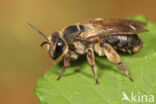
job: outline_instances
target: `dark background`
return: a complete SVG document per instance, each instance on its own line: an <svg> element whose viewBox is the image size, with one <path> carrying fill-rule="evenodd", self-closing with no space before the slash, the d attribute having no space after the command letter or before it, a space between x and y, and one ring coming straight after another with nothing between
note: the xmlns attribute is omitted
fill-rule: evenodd
<svg viewBox="0 0 156 104"><path fill-rule="evenodd" d="M79 22L82 22L92 18L98 17L107 18L117 18L122 17L124 18L138 14L147 16L151 21L156 22L156 0L1 0L0 3L0 104L39 104L38 98L34 95L33 91L36 86L36 83L39 77L43 75L47 70L51 68L54 62L50 59L47 52L44 48L40 48L40 44L44 39L40 36L34 31L28 27L26 23L30 22L44 32L47 36L54 31L62 29L64 26Z"/></svg>

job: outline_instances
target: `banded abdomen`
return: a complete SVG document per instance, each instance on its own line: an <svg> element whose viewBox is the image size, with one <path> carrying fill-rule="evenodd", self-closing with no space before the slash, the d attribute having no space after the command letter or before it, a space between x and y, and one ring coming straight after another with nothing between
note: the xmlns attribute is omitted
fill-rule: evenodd
<svg viewBox="0 0 156 104"><path fill-rule="evenodd" d="M113 36L105 38L104 37L105 42L107 42L112 45L115 50L117 50L121 51L125 53L131 53L129 54L134 53L140 50L141 49L143 44L141 40L138 36L137 34L133 35L121 36Z"/></svg>

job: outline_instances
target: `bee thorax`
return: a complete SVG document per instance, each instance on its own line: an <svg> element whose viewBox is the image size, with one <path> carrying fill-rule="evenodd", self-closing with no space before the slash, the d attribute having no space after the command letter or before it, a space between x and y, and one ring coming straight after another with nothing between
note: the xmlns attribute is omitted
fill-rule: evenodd
<svg viewBox="0 0 156 104"><path fill-rule="evenodd" d="M85 47L84 43L78 42L74 42L76 43L73 43L75 48L75 52L81 55L83 55L86 51L86 45Z"/></svg>

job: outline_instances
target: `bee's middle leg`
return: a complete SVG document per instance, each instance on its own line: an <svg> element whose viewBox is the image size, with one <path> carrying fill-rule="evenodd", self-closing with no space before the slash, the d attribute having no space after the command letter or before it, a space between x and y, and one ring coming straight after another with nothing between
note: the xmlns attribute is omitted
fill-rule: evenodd
<svg viewBox="0 0 156 104"><path fill-rule="evenodd" d="M98 81L98 79L97 72L94 58L94 54L93 50L89 49L87 53L87 58L88 62L91 67L94 74L96 80L96 84L100 83Z"/></svg>
<svg viewBox="0 0 156 104"><path fill-rule="evenodd" d="M68 52L64 59L64 65L60 74L58 78L56 79L59 80L63 75L63 74L68 66L70 66L71 53L72 52Z"/></svg>
<svg viewBox="0 0 156 104"><path fill-rule="evenodd" d="M120 61L120 57L117 52L113 49L111 45L107 43L101 43L100 45L103 49L104 47L104 52L108 59L109 60L114 63L118 65L120 68L127 76L132 82L133 80L128 71L128 70L124 64Z"/></svg>

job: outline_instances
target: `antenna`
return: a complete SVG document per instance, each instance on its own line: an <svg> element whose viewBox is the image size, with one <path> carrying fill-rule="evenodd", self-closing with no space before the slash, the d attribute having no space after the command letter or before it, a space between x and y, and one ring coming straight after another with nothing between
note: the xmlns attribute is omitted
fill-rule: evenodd
<svg viewBox="0 0 156 104"><path fill-rule="evenodd" d="M34 30L40 34L48 41L49 41L47 37L45 36L47 35L45 35L38 29L29 23L27 23L29 27L30 27Z"/></svg>

